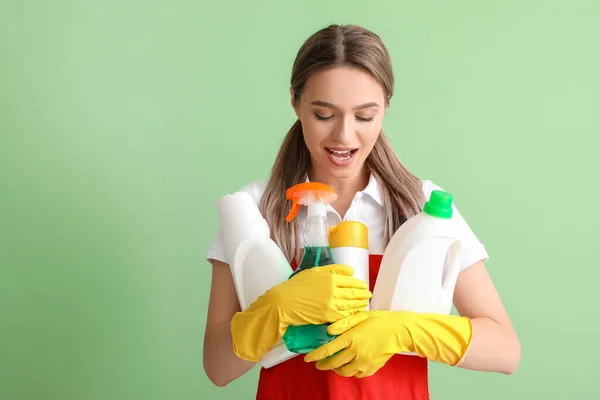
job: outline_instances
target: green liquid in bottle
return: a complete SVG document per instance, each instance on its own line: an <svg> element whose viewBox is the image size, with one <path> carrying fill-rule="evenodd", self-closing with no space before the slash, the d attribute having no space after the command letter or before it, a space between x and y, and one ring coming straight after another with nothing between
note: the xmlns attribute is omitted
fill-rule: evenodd
<svg viewBox="0 0 600 400"><path fill-rule="evenodd" d="M328 324L317 325L307 324L309 325L292 326L288 326L283 338L285 344L289 351L300 354L305 354L331 341L335 336L330 335L327 331ZM331 253L329 246L319 246L317 247L305 247L302 259L300 264L292 276L303 270L312 268L316 266L322 266L334 264L334 260Z"/></svg>
<svg viewBox="0 0 600 400"><path fill-rule="evenodd" d="M297 269L292 276L302 270L309 269L316 266L324 266L334 264L333 256L332 255L329 246L321 246L317 247L305 247L302 259L300 264Z"/></svg>

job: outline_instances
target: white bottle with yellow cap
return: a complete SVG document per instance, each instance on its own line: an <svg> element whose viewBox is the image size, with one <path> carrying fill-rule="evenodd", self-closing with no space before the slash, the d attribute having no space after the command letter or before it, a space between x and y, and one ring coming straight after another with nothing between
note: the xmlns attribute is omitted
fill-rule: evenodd
<svg viewBox="0 0 600 400"><path fill-rule="evenodd" d="M329 228L329 243L333 257L336 263L351 266L354 270L354 277L362 280L369 285L369 261L368 238L368 230L365 224L357 221L343 221L336 225Z"/></svg>

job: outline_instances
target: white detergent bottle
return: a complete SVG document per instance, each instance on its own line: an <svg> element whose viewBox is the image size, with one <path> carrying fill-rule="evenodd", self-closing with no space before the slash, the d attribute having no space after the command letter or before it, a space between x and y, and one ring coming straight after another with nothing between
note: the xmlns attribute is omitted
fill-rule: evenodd
<svg viewBox="0 0 600 400"><path fill-rule="evenodd" d="M453 294L461 263L461 244L458 233L459 229L452 218L453 211L452 206L453 196L447 192L437 190L433 191L422 212L407 220L392 237L383 255L371 302L371 309L431 313L450 314L453 302Z"/></svg>
<svg viewBox="0 0 600 400"><path fill-rule="evenodd" d="M260 296L273 287L287 280L293 272L292 268L279 247L270 237L270 228L250 195L245 192L238 192L224 196L217 201L217 207L225 253L230 265L238 300L243 311ZM269 368L293 357L298 355L289 351L281 340L268 352L263 356L259 363L265 368Z"/></svg>
<svg viewBox="0 0 600 400"><path fill-rule="evenodd" d="M354 269L354 277L363 281L369 286L369 261L368 238L368 230L366 225L357 221L343 221L329 228L329 241L331 252L336 263L347 265Z"/></svg>

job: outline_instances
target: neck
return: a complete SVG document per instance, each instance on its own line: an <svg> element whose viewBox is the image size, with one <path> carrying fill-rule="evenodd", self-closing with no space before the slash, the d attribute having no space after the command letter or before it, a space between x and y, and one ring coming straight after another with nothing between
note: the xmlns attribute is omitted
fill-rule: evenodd
<svg viewBox="0 0 600 400"><path fill-rule="evenodd" d="M323 175L311 168L308 173L309 180L326 184L334 189L338 194L339 198L353 198L356 193L365 189L369 181L369 172L362 168L356 175L343 178L339 178Z"/></svg>

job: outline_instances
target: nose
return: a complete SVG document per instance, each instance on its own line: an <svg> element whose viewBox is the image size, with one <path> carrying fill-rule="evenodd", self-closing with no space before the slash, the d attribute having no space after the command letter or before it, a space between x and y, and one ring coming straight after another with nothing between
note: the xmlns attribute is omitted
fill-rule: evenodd
<svg viewBox="0 0 600 400"><path fill-rule="evenodd" d="M333 140L342 143L349 143L354 133L354 120L352 116L347 117L338 119L338 123L335 126L332 136Z"/></svg>

